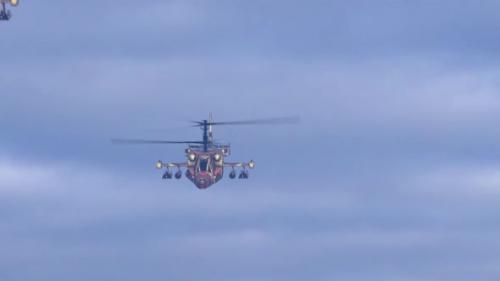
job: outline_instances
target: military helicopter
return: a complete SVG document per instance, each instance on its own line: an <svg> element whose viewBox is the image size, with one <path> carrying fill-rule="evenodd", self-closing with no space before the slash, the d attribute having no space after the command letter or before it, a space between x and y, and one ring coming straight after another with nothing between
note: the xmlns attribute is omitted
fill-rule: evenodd
<svg viewBox="0 0 500 281"><path fill-rule="evenodd" d="M213 126L232 125L261 125L288 124L299 123L299 117L287 117L247 120L219 122L214 122L210 113L208 120L190 121L194 123L193 127L200 127L203 133L201 141L176 141L154 140L128 139L112 139L112 144L189 144L185 150L186 158L185 162L181 162L165 163L159 160L156 164L156 169L166 169L162 177L164 179L171 179L174 177L179 180L182 176L182 168L185 168L185 176L191 181L200 189L205 189L218 182L223 178L224 168L230 168L229 179L235 179L237 175L236 169L239 169L238 179L248 179L249 175L248 169L253 169L256 163L252 160L248 162L226 162L224 159L230 155L231 149L229 144L214 143L213 132ZM177 171L173 174L172 169Z"/></svg>
<svg viewBox="0 0 500 281"><path fill-rule="evenodd" d="M11 17L11 11L6 9L6 5L7 3L14 7L19 5L19 0L0 0L1 5L2 9L0 11L0 21L8 21Z"/></svg>

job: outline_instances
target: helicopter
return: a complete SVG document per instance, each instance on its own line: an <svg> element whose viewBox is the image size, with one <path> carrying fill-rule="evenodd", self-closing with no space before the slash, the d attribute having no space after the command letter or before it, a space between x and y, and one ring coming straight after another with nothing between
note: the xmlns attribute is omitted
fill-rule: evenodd
<svg viewBox="0 0 500 281"><path fill-rule="evenodd" d="M185 176L199 189L205 189L220 181L223 177L225 168L230 168L229 179L249 179L249 169L255 168L256 163L252 160L245 162L226 162L225 158L231 154L231 149L230 144L222 144L214 141L213 130L213 126L234 125L265 125L288 124L299 123L299 117L287 117L247 120L218 122L213 121L212 114L209 114L209 119L198 121L190 121L193 123L192 127L199 127L202 131L202 141L176 141L154 140L130 139L112 139L112 144L187 144L188 146L185 150L186 160L182 162L169 162L165 163L160 160L156 164L157 169L165 169L162 179L181 178L183 173L181 168L185 168ZM240 171L237 177L237 170ZM172 170L176 170L175 175Z"/></svg>
<svg viewBox="0 0 500 281"><path fill-rule="evenodd" d="M19 0L0 0L2 10L1 8L0 13L0 21L8 21L11 17L11 11L6 9L6 5L7 3L14 7L19 5Z"/></svg>

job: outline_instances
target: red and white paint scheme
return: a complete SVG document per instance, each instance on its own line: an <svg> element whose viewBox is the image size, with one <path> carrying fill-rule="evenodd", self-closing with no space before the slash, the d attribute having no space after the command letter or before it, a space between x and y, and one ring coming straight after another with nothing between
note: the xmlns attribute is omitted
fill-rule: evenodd
<svg viewBox="0 0 500 281"><path fill-rule="evenodd" d="M222 144L214 142L213 133L213 126L230 125L280 124L297 123L299 117L289 117L223 122L214 122L210 113L208 120L194 121L194 127L200 127L203 132L203 139L200 141L175 141L153 140L121 139L115 139L111 141L115 144L186 144L190 145L185 150L186 160L181 162L170 162L165 163L161 161L156 162L156 169L166 169L163 175L163 179L182 178L184 168L185 176L191 181L200 189L205 189L218 182L223 178L225 168L231 169L229 173L229 178L234 179L237 177L237 169L239 172L238 179L246 179L250 176L248 170L255 168L255 162L252 160L248 162L226 162L225 158L229 156L231 151L229 144Z"/></svg>

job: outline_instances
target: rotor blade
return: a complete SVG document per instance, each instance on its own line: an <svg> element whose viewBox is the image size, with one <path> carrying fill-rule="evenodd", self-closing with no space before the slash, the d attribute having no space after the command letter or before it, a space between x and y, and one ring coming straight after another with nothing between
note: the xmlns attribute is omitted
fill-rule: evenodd
<svg viewBox="0 0 500 281"><path fill-rule="evenodd" d="M290 124L296 124L300 122L300 120L299 116L291 116L287 117L269 118L261 119L243 120L235 121L213 122L207 122L206 124L210 126L211 125L267 125ZM202 126L206 123L199 121L190 121L192 122L198 124L193 126L195 127L198 126Z"/></svg>
<svg viewBox="0 0 500 281"><path fill-rule="evenodd" d="M287 117L270 118L262 119L244 120L234 121L216 122L208 123L208 125L267 125L288 124L296 124L300 122L300 118L297 116L291 116Z"/></svg>
<svg viewBox="0 0 500 281"><path fill-rule="evenodd" d="M140 130L143 132L151 132L155 133L170 132L176 130L180 130L190 128L193 126L187 125L185 126L172 127L166 128L162 128L148 129Z"/></svg>
<svg viewBox="0 0 500 281"><path fill-rule="evenodd" d="M110 141L114 144L203 144L203 142L199 141L174 141L154 140L150 140L130 139L113 139Z"/></svg>

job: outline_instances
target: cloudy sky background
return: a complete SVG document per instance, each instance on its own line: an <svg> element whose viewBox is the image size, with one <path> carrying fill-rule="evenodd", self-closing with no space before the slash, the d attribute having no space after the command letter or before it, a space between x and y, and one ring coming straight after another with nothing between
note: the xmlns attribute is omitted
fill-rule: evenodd
<svg viewBox="0 0 500 281"><path fill-rule="evenodd" d="M1 23L0 54L0 281L173 280L347 280L427 281L446 280L495 280L500 274L500 205L500 154L496 148L500 140L500 56L500 3L496 1L412 1L228 1L193 0L175 1L53 1L24 1L13 11L12 21ZM216 128L216 139L233 144L232 161L255 159L257 166L247 182L226 179L206 191L199 191L189 181L163 181L154 164L157 160L176 161L183 159L183 146L114 147L108 142L111 137L194 139L201 137L198 129L182 128L187 120L205 119L210 111L218 121L300 114L302 122L297 126Z"/></svg>

